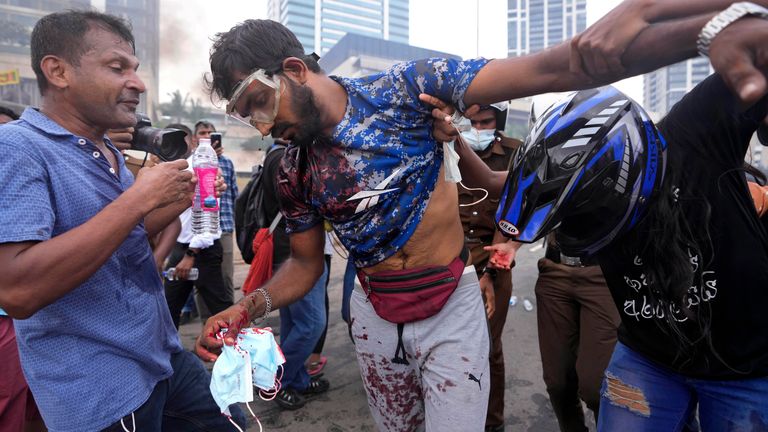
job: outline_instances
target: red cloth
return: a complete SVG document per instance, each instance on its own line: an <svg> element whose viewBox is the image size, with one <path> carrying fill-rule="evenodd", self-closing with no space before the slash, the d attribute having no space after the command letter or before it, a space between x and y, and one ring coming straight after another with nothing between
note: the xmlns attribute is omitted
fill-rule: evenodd
<svg viewBox="0 0 768 432"><path fill-rule="evenodd" d="M16 432L24 430L25 421L39 420L41 417L31 392L22 373L12 320L9 316L0 316L0 366L0 404L0 432Z"/></svg>
<svg viewBox="0 0 768 432"><path fill-rule="evenodd" d="M273 236L269 232L268 228L263 228L258 231L254 237L253 244L254 257L251 263L247 277L242 288L244 296L248 294L261 286L272 277L273 255Z"/></svg>

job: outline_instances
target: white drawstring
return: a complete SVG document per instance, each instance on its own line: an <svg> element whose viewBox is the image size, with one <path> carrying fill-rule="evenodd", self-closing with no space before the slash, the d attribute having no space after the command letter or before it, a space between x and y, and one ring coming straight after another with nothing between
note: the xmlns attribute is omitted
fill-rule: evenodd
<svg viewBox="0 0 768 432"><path fill-rule="evenodd" d="M127 428L124 423L124 421L122 417L120 421L123 429L126 432L136 432L136 427L134 414L132 411L131 416L132 430L130 431Z"/></svg>
<svg viewBox="0 0 768 432"><path fill-rule="evenodd" d="M246 402L246 405L250 413L259 426L259 432L263 432L263 430L262 425L260 421L253 411L248 402ZM241 427L234 422L231 417L232 416L227 416L228 420L232 423L239 432L244 432Z"/></svg>
<svg viewBox="0 0 768 432"><path fill-rule="evenodd" d="M279 392L281 388L281 381L283 374L284 370L282 365L278 365L278 369L280 372L280 376L276 377L275 384L274 388L271 390L267 390L259 389L259 396L262 400L266 401L270 401L276 398L276 396Z"/></svg>
<svg viewBox="0 0 768 432"><path fill-rule="evenodd" d="M253 418L255 419L259 427L259 432L263 432L262 425L260 421L251 408L249 403L247 402L246 401L246 405Z"/></svg>
<svg viewBox="0 0 768 432"><path fill-rule="evenodd" d="M259 427L259 432L263 432L262 424L261 423L259 419L255 415L250 407L250 406L247 402L246 404L253 417L257 423ZM243 429L232 420L231 416L227 416L230 423L240 432L244 432Z"/></svg>
<svg viewBox="0 0 768 432"><path fill-rule="evenodd" d="M486 189L482 188L470 188L463 184L463 182L459 181L459 184L466 189L470 191L482 191L486 194L484 197L472 203L466 204L460 204L459 207L465 207L472 206L478 204L488 198L489 193ZM461 134L462 130L458 128L458 124L461 118L457 110L452 116L451 124L458 133L457 139L461 139Z"/></svg>
<svg viewBox="0 0 768 432"><path fill-rule="evenodd" d="M485 196L478 200L472 203L466 204L459 204L459 207L464 207L473 206L480 203L481 202L488 198L489 194L489 193L486 189L482 188L472 188L468 187L461 182L458 182L462 185L461 186L470 191L483 191L485 194Z"/></svg>
<svg viewBox="0 0 768 432"><path fill-rule="evenodd" d="M336 254L345 260L349 258L347 251L345 251L341 242L336 235L335 231L331 231L331 244Z"/></svg>
<svg viewBox="0 0 768 432"><path fill-rule="evenodd" d="M239 425L232 420L231 416L227 416L228 419L231 424L240 432L244 432L240 427Z"/></svg>

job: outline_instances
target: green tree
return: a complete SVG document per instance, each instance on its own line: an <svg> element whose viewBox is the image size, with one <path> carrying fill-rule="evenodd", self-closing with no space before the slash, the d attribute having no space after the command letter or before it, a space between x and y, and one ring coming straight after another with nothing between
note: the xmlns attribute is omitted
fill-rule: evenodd
<svg viewBox="0 0 768 432"><path fill-rule="evenodd" d="M197 99L190 99L190 107L187 113L187 118L192 122L196 122L209 116L211 110L207 107L203 106L201 101L198 97Z"/></svg>
<svg viewBox="0 0 768 432"><path fill-rule="evenodd" d="M160 108L164 115L171 117L174 123L178 123L182 121L182 118L188 117L187 102L189 98L189 94L182 96L180 90L176 90L168 95L172 97L170 102L162 103Z"/></svg>

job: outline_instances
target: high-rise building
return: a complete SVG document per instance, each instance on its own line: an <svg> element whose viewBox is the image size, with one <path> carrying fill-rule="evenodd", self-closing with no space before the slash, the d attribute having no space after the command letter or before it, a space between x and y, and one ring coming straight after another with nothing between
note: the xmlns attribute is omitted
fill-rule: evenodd
<svg viewBox="0 0 768 432"><path fill-rule="evenodd" d="M84 10L95 9L125 18L131 22L136 43L136 53L141 65L138 73L147 86L147 91L143 97L139 109L146 112L151 112L157 100L159 75L159 0L0 0L0 103L12 105L16 108L39 105L40 99L36 78L31 66L30 51L30 38L33 27L40 18L50 13L74 9Z"/></svg>
<svg viewBox="0 0 768 432"><path fill-rule="evenodd" d="M409 40L409 0L268 0L268 17L281 23L294 32L308 53L313 52L323 55L335 45L345 34L350 33L408 44Z"/></svg>
<svg viewBox="0 0 768 432"><path fill-rule="evenodd" d="M586 29L586 0L508 0L508 56L519 56L537 52L570 38Z"/></svg>
<svg viewBox="0 0 768 432"><path fill-rule="evenodd" d="M40 97L35 76L31 66L30 51L30 38L33 27L42 16L61 10L90 8L90 0L0 0L0 102L12 106L18 110L29 105L39 105Z"/></svg>
<svg viewBox="0 0 768 432"><path fill-rule="evenodd" d="M347 34L330 50L318 62L327 74L348 77L360 77L378 73L390 67L396 63L407 61L434 57L461 60L460 56L448 53L408 45L404 43L391 41L355 34Z"/></svg>
<svg viewBox="0 0 768 432"><path fill-rule="evenodd" d="M106 13L122 17L131 23L136 46L136 55L141 64L138 73L148 90L142 95L138 109L154 117L153 110L159 100L159 37L160 33L159 20L159 0L103 0Z"/></svg>
<svg viewBox="0 0 768 432"><path fill-rule="evenodd" d="M708 58L699 57L659 69L644 76L644 108L653 113L656 118L665 115L673 105L679 101L685 94L711 74L711 67Z"/></svg>

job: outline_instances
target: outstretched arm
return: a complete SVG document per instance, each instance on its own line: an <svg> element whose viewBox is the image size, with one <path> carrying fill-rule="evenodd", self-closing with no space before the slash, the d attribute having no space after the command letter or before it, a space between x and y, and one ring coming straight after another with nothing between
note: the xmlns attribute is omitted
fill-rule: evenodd
<svg viewBox="0 0 768 432"><path fill-rule="evenodd" d="M609 74L622 72L626 69L622 63L622 57L630 43L648 26L668 20L677 20L694 16L719 12L732 5L733 0L628 0L618 5L593 25L571 40L572 53L571 60L571 70L584 71L591 76L598 77ZM755 0L753 3L768 7L768 0Z"/></svg>
<svg viewBox="0 0 768 432"><path fill-rule="evenodd" d="M681 20L664 22L647 27L631 43L621 59L626 71L595 79L584 72L570 70L570 41L529 56L492 60L477 75L464 96L465 105L485 104L548 92L590 88L656 69L697 55L696 42L700 30L715 14L711 13ZM736 93L747 103L756 101L766 92L765 83L762 73L766 65L763 53L763 46L768 34L768 20L746 18L737 21L724 29L715 39L710 50L710 57L715 68L725 79ZM730 40L729 44L719 44L719 40ZM740 59L737 65L730 61L735 58Z"/></svg>

